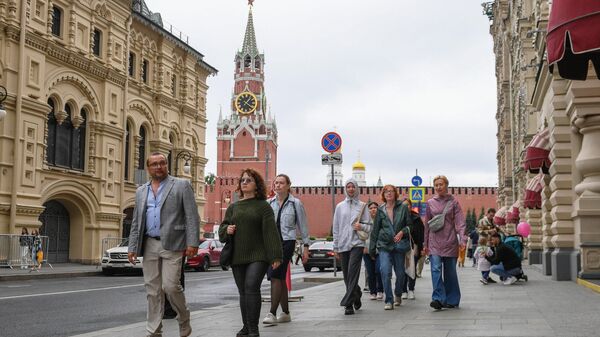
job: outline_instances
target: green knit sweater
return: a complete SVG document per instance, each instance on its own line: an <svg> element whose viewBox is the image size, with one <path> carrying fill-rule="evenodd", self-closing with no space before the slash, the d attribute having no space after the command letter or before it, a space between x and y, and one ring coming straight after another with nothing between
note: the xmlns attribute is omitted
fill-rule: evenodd
<svg viewBox="0 0 600 337"><path fill-rule="evenodd" d="M224 219L219 229L219 237L221 242L226 242L231 238L226 231L228 225L236 225L236 231L233 237L234 241L234 252L232 261L232 265L246 264L258 261L263 261L269 264L276 260L282 260L282 246L280 237L278 233L273 211L269 204L264 200L260 200L253 198L238 201L228 207L226 211Z"/></svg>

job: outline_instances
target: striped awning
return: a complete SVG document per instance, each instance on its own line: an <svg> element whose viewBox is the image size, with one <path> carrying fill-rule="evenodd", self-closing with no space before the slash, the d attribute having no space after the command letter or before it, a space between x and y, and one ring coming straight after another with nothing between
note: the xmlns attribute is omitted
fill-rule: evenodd
<svg viewBox="0 0 600 337"><path fill-rule="evenodd" d="M493 219L493 223L496 225L502 226L506 224L506 218L508 211L508 207L506 206L504 206L497 210Z"/></svg>
<svg viewBox="0 0 600 337"><path fill-rule="evenodd" d="M520 218L520 210L519 210L521 202L520 200L519 200L515 202L507 213L506 218L506 222L515 224L519 222Z"/></svg>
<svg viewBox="0 0 600 337"><path fill-rule="evenodd" d="M548 127L535 135L526 148L525 157L523 161L523 165L524 169L532 173L537 173L541 171L547 174L551 163L549 158L550 148L550 135Z"/></svg>
<svg viewBox="0 0 600 337"><path fill-rule="evenodd" d="M545 185L544 180L544 173L539 173L539 174L530 179L526 186L525 191L525 197L523 201L524 207L528 209L541 209L542 200L541 199L541 193Z"/></svg>

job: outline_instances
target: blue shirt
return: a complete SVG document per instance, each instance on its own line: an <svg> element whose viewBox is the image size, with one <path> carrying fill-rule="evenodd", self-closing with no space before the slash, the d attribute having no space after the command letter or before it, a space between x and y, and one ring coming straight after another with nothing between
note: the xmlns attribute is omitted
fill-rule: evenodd
<svg viewBox="0 0 600 337"><path fill-rule="evenodd" d="M156 197L155 197L152 189L151 182L148 186L148 189L146 215L146 235L154 237L160 237L160 217L161 215L159 206L162 198L162 193L165 183L168 179L163 179L159 185Z"/></svg>

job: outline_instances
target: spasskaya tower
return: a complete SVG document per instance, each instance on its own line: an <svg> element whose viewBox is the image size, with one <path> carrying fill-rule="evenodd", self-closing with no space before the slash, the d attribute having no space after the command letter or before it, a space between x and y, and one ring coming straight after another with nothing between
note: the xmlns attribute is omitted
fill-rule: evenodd
<svg viewBox="0 0 600 337"><path fill-rule="evenodd" d="M275 120L268 109L264 87L265 56L258 50L253 22L253 1L249 1L249 13L242 48L236 53L234 61L235 70L233 91L229 108L230 112L229 116L224 117L220 111L217 126L217 178L237 178L242 170L246 168L253 168L264 176L268 191L276 173L277 149L277 132Z"/></svg>

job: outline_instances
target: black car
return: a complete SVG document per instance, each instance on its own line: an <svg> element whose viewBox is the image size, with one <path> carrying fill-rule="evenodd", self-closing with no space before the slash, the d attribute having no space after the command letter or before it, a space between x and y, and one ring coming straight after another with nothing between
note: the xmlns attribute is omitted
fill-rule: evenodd
<svg viewBox="0 0 600 337"><path fill-rule="evenodd" d="M312 244L309 248L309 254L308 259L304 266L305 271L310 272L313 267L317 267L321 272L326 268L334 268L334 259L333 242L324 241L320 241ZM336 259L336 267L338 271L341 270L341 262L338 255Z"/></svg>

